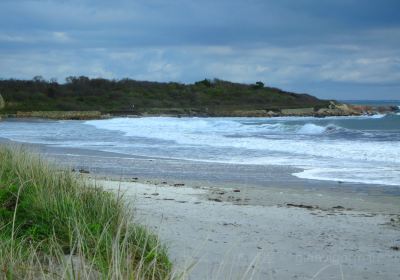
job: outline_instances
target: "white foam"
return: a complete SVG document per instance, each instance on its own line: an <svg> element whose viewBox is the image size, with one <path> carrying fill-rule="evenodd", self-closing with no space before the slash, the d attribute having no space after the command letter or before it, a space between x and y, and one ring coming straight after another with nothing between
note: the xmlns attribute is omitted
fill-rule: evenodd
<svg viewBox="0 0 400 280"><path fill-rule="evenodd" d="M345 182L374 183L400 186L400 141L364 140L373 138L348 138L339 136L343 128L334 125L340 123L345 119L368 119L372 116L363 116L359 117L336 117L320 120L313 118L288 117L275 119L233 118L168 118L164 117L146 118L118 118L106 120L85 121L84 124L111 131L118 131L113 138L109 133L104 133L108 137L102 138L103 133L97 132L99 139L92 139L82 127L76 129L75 125L82 122L54 123L50 125L6 122L0 123L1 136L18 141L98 150L145 156L238 164L276 165L293 166L305 169L293 175L302 178L325 180L336 180ZM339 138L330 136L338 132ZM120 135L130 136L134 138L126 138ZM334 122L339 118L340 122Z"/></svg>
<svg viewBox="0 0 400 280"><path fill-rule="evenodd" d="M184 118L141 118L135 119L123 118L109 120L89 121L85 123L94 125L98 128L103 129L116 130L124 132L127 136L144 137L168 141L181 145L238 148L266 151L289 153L293 155L303 156L322 157L329 159L368 161L380 162L385 161L400 164L400 146L398 142L380 141L360 141L348 140L304 139L300 140L296 139L277 139L253 137L229 137L229 135L252 133L255 130L262 130L267 133L272 131L282 130L282 125L271 127L273 126L256 127L258 126L245 126L233 120L213 118L206 119ZM326 128L310 124L306 124L297 131L309 134L321 134Z"/></svg>
<svg viewBox="0 0 400 280"><path fill-rule="evenodd" d="M288 165L304 168L305 170L294 175L301 178L375 184L400 185L400 171L392 166L400 165L400 146L398 142L390 141L374 141L321 139L318 135L331 131L332 125L321 126L311 123L287 125L288 118L283 118L279 121L248 125L244 123L255 121L251 119L215 118L157 118L124 119L126 118L85 122L102 129L116 130L124 132L127 136L144 137L166 141L165 145L176 145L186 147L203 147L245 149L259 152L261 156L239 156L233 157L228 154L206 159L204 157L192 155L189 159L227 163ZM298 140L295 135L311 135L304 139ZM378 116L364 116L356 118L382 118ZM293 118L289 121L300 120L304 122L306 118ZM270 137L260 138L260 133ZM275 138L270 136L274 134L281 135ZM241 137L230 137L230 135L241 135Z"/></svg>
<svg viewBox="0 0 400 280"><path fill-rule="evenodd" d="M326 127L316 125L314 124L308 123L304 125L298 130L298 133L303 134L321 134L325 132L326 131Z"/></svg>
<svg viewBox="0 0 400 280"><path fill-rule="evenodd" d="M382 185L400 186L400 180L398 171L388 168L376 167L374 171L370 171L369 169L365 168L359 168L352 166L354 167L344 168L337 167L333 168L312 168L301 171L302 172L293 173L293 175L299 178L320 180L329 181L333 181L353 183L375 184Z"/></svg>
<svg viewBox="0 0 400 280"><path fill-rule="evenodd" d="M387 114L373 114L375 115L370 115L369 118L376 119L384 118L386 115Z"/></svg>

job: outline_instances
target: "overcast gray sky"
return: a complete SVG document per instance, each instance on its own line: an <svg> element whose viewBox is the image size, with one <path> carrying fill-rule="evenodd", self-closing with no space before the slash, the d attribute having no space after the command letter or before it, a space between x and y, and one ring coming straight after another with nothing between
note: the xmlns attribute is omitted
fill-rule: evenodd
<svg viewBox="0 0 400 280"><path fill-rule="evenodd" d="M200 1L178 0L94 0L0 0L0 78L31 78L39 74L48 79L56 76L60 82L70 75L86 75L91 77L120 78L126 77L143 80L191 82L206 78L215 78L251 83L260 80L268 85L298 92L305 92L324 98L349 99L400 99L400 0L204 0Z"/></svg>

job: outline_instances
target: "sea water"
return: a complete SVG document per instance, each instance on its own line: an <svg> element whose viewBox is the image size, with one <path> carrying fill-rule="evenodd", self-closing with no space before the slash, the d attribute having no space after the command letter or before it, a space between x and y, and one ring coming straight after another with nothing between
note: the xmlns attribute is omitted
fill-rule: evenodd
<svg viewBox="0 0 400 280"><path fill-rule="evenodd" d="M298 167L301 171L292 174L300 178L374 184L400 186L400 114L394 114L369 116L312 118L308 117L248 118L184 118L162 117L130 118L116 118L103 120L81 121L0 121L0 136L16 141L68 147L81 148L150 157L180 159L231 164L280 165Z"/></svg>

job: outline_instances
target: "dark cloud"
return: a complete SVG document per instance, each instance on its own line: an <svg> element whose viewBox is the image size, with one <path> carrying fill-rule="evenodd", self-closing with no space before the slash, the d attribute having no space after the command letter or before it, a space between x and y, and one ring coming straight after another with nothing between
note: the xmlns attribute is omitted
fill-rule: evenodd
<svg viewBox="0 0 400 280"><path fill-rule="evenodd" d="M396 0L374 1L352 0L301 0L297 1L283 0L266 1L262 0L178 1L150 0L133 1L75 0L54 1L3 0L0 4L0 70L3 77L29 78L38 74L48 77L64 77L70 75L104 76L117 78L128 77L153 80L190 82L206 77L216 77L245 82L262 80L271 85L299 91L308 92L321 96L342 98L352 94L349 98L400 98L400 17L396 14L400 9L400 2Z"/></svg>

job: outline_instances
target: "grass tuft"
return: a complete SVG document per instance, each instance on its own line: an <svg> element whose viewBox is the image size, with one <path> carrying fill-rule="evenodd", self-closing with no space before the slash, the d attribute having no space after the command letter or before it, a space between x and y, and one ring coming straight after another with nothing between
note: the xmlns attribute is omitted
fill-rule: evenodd
<svg viewBox="0 0 400 280"><path fill-rule="evenodd" d="M70 172L57 170L37 156L33 155L22 148L4 146L0 146L0 278L15 279L166 279L171 277L172 266L167 256L165 247L160 244L158 238L142 226L130 223L132 214L119 197L87 182Z"/></svg>

